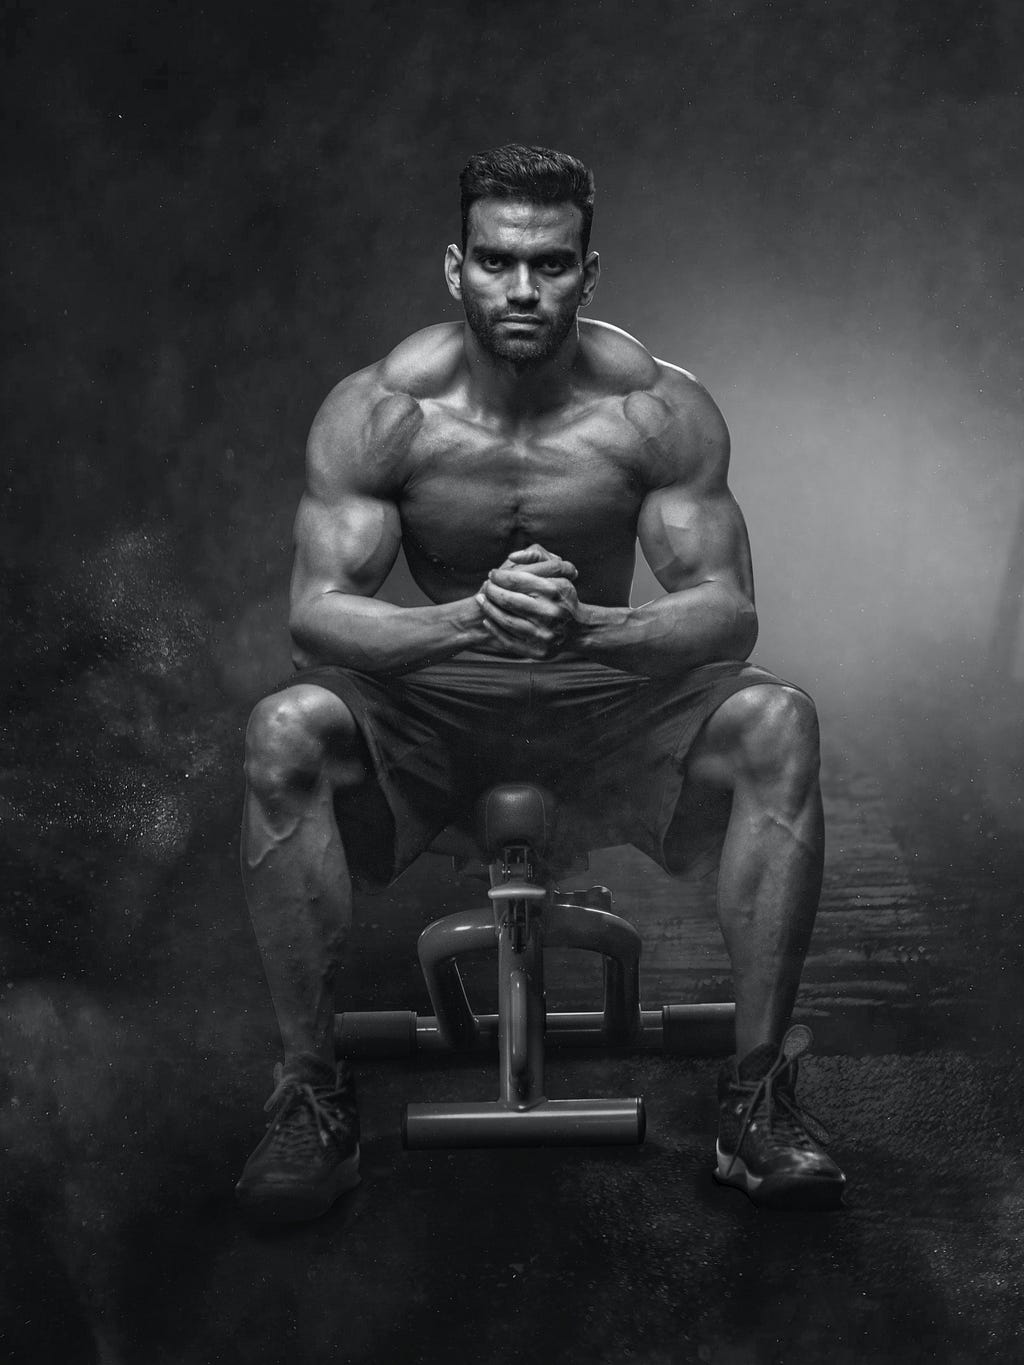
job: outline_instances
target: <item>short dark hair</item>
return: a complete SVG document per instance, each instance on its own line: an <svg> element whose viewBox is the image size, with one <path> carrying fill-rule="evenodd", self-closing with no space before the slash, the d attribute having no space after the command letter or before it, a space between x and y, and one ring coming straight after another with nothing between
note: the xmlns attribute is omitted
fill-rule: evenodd
<svg viewBox="0 0 1024 1365"><path fill-rule="evenodd" d="M580 161L571 155L542 147L512 143L471 156L459 179L461 194L462 244L464 251L467 245L469 212L474 203L485 198L520 199L532 203L545 205L570 202L580 210L582 217L582 256L586 256L589 245L595 195L594 174Z"/></svg>

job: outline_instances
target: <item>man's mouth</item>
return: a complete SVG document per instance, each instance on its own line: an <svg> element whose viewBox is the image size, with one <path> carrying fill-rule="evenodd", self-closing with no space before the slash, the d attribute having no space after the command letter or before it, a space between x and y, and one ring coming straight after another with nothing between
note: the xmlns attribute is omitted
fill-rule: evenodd
<svg viewBox="0 0 1024 1365"><path fill-rule="evenodd" d="M537 326L541 324L542 319L534 315L513 315L504 315L501 321L513 324Z"/></svg>

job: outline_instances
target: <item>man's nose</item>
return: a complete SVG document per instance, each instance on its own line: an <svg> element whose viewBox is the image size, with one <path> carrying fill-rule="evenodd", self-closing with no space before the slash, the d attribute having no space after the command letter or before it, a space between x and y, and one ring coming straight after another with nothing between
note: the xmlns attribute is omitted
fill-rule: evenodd
<svg viewBox="0 0 1024 1365"><path fill-rule="evenodd" d="M508 301L522 304L534 304L540 296L533 273L527 263L521 263L517 268L514 273L508 289Z"/></svg>

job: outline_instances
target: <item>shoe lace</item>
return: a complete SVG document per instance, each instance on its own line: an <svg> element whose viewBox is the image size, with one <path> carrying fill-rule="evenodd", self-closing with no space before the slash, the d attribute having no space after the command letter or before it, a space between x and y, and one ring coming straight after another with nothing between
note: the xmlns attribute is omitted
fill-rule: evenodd
<svg viewBox="0 0 1024 1365"><path fill-rule="evenodd" d="M739 1156L742 1143L758 1114L763 1112L765 1132L769 1143L776 1146L808 1148L815 1143L827 1145L831 1137L819 1118L797 1103L792 1082L792 1067L798 1057L808 1050L811 1039L810 1030L801 1025L794 1025L785 1036L772 1066L760 1079L748 1081L736 1080L732 1086L746 1098L746 1107L735 1149L729 1162L726 1173L730 1173Z"/></svg>
<svg viewBox="0 0 1024 1365"><path fill-rule="evenodd" d="M336 1103L334 1090L319 1088L292 1075L283 1075L279 1066L275 1071L276 1087L263 1108L273 1116L267 1126L275 1136L275 1146L286 1156L306 1154L313 1147L327 1148L332 1139L340 1148L349 1135Z"/></svg>

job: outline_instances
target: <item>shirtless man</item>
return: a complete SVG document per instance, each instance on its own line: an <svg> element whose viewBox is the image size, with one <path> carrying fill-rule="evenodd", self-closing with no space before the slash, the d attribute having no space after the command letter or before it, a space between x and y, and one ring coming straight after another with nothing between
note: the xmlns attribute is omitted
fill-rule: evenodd
<svg viewBox="0 0 1024 1365"><path fill-rule="evenodd" d="M727 486L729 434L718 408L697 381L616 328L577 318L598 285L599 255L589 249L594 180L583 164L561 153L512 145L473 157L462 174L462 244L446 248L445 279L466 320L427 328L333 389L314 421L308 444L308 486L297 515L290 623L297 674L255 707L247 733L243 866L245 889L284 1045L267 1133L248 1161L236 1191L243 1206L264 1220L315 1217L358 1181L358 1120L350 1071L334 1064L332 987L351 918L351 884L391 881L494 780L541 779L566 801L587 797L573 817L593 847L630 841L676 872L715 811L722 811L718 911L735 982L737 1055L722 1067L716 1175L764 1204L828 1207L840 1203L845 1177L810 1134L795 1097L797 1054L807 1030L787 1029L820 893L823 842L816 711L806 694L746 662L757 633L746 527ZM401 548L431 605L402 608L375 598ZM635 609L628 602L637 541L666 595Z"/></svg>

